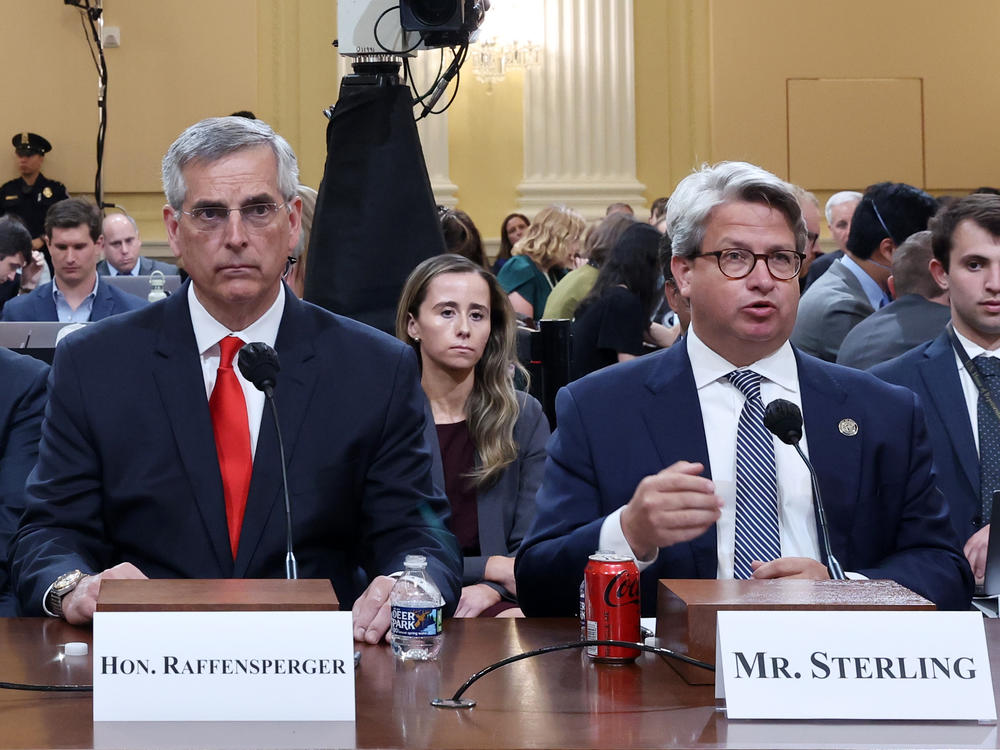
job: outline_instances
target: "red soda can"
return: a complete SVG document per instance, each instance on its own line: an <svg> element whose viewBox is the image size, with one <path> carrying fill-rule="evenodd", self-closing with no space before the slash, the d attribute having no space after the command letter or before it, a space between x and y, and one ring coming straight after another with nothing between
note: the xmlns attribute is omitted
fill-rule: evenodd
<svg viewBox="0 0 1000 750"><path fill-rule="evenodd" d="M640 637L640 595L639 572L634 560L628 556L605 552L599 552L590 556L585 571L585 600L587 640L614 640L638 642ZM639 650L621 647L601 646L588 646L587 654L596 661L621 663L635 660L639 655Z"/></svg>

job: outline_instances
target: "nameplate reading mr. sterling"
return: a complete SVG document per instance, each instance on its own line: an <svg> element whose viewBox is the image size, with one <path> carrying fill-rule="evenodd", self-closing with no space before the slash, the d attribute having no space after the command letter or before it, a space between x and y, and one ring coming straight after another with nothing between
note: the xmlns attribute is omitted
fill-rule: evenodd
<svg viewBox="0 0 1000 750"><path fill-rule="evenodd" d="M330 611L176 612L96 612L94 620L94 721L353 721L355 717L353 645L350 613Z"/></svg>
<svg viewBox="0 0 1000 750"><path fill-rule="evenodd" d="M971 612L936 612L722 611L718 613L716 696L726 698L728 719L816 719L957 720L997 721L982 615Z"/></svg>

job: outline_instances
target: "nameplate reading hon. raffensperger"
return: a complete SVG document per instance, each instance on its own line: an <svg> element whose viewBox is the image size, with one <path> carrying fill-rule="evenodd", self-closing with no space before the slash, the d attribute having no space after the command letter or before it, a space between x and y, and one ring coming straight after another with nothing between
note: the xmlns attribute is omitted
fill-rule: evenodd
<svg viewBox="0 0 1000 750"><path fill-rule="evenodd" d="M996 722L996 708L982 616L978 612L792 611L719 611L717 616L716 697L725 698L728 719L970 720Z"/></svg>
<svg viewBox="0 0 1000 750"><path fill-rule="evenodd" d="M93 634L93 721L355 721L353 641L350 612L320 611L95 612Z"/></svg>

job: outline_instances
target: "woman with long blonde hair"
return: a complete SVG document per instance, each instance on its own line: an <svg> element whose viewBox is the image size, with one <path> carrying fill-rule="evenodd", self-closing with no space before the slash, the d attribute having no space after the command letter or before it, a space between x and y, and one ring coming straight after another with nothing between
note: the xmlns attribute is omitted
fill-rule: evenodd
<svg viewBox="0 0 1000 750"><path fill-rule="evenodd" d="M582 237L587 224L580 214L564 206L549 206L537 214L523 236L513 247L511 259L504 264L497 277L501 286L508 295L515 312L534 322L541 318L550 291L568 270L576 266Z"/></svg>
<svg viewBox="0 0 1000 750"><path fill-rule="evenodd" d="M457 537L465 559L463 589L456 616L492 615L517 605L513 570L514 555L535 514L534 498L541 480L549 428L538 401L513 387L514 370L521 368L516 359L516 323L510 302L492 274L466 258L451 254L433 257L418 265L406 282L397 311L396 336L416 349L421 362L421 381L433 414L443 470L443 484L451 505L450 527Z"/></svg>

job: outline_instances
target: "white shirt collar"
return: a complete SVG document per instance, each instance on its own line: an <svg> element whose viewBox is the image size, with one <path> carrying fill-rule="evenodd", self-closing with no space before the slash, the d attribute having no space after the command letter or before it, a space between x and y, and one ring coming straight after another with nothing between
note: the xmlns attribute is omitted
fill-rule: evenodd
<svg viewBox="0 0 1000 750"><path fill-rule="evenodd" d="M213 347L217 346L220 340L228 335L238 336L246 343L259 341L274 347L283 312L285 297L284 284L280 284L276 299L269 309L259 318L241 331L231 331L215 319L204 307L198 299L193 282L188 289L188 299L189 309L199 354L203 356Z"/></svg>
<svg viewBox="0 0 1000 750"><path fill-rule="evenodd" d="M1000 357L1000 349L994 350L988 350L973 342L962 334L953 326L956 337L964 349L970 360L984 354L991 357ZM960 369L962 366L961 361L959 361ZM958 357L956 352L956 358Z"/></svg>
<svg viewBox="0 0 1000 750"><path fill-rule="evenodd" d="M52 291L54 299L62 298L65 299L65 295L58 287L57 280L53 275L52 282ZM87 298L96 298L96 293L98 288L100 275L95 273L95 281L91 291L87 296Z"/></svg>
<svg viewBox="0 0 1000 750"><path fill-rule="evenodd" d="M797 392L798 388L797 365L794 352L787 339L777 351L745 367L737 367L723 358L699 339L692 324L687 333L687 349L696 386L699 390L708 385L726 377L732 370L747 369L752 370L767 380L790 392Z"/></svg>

